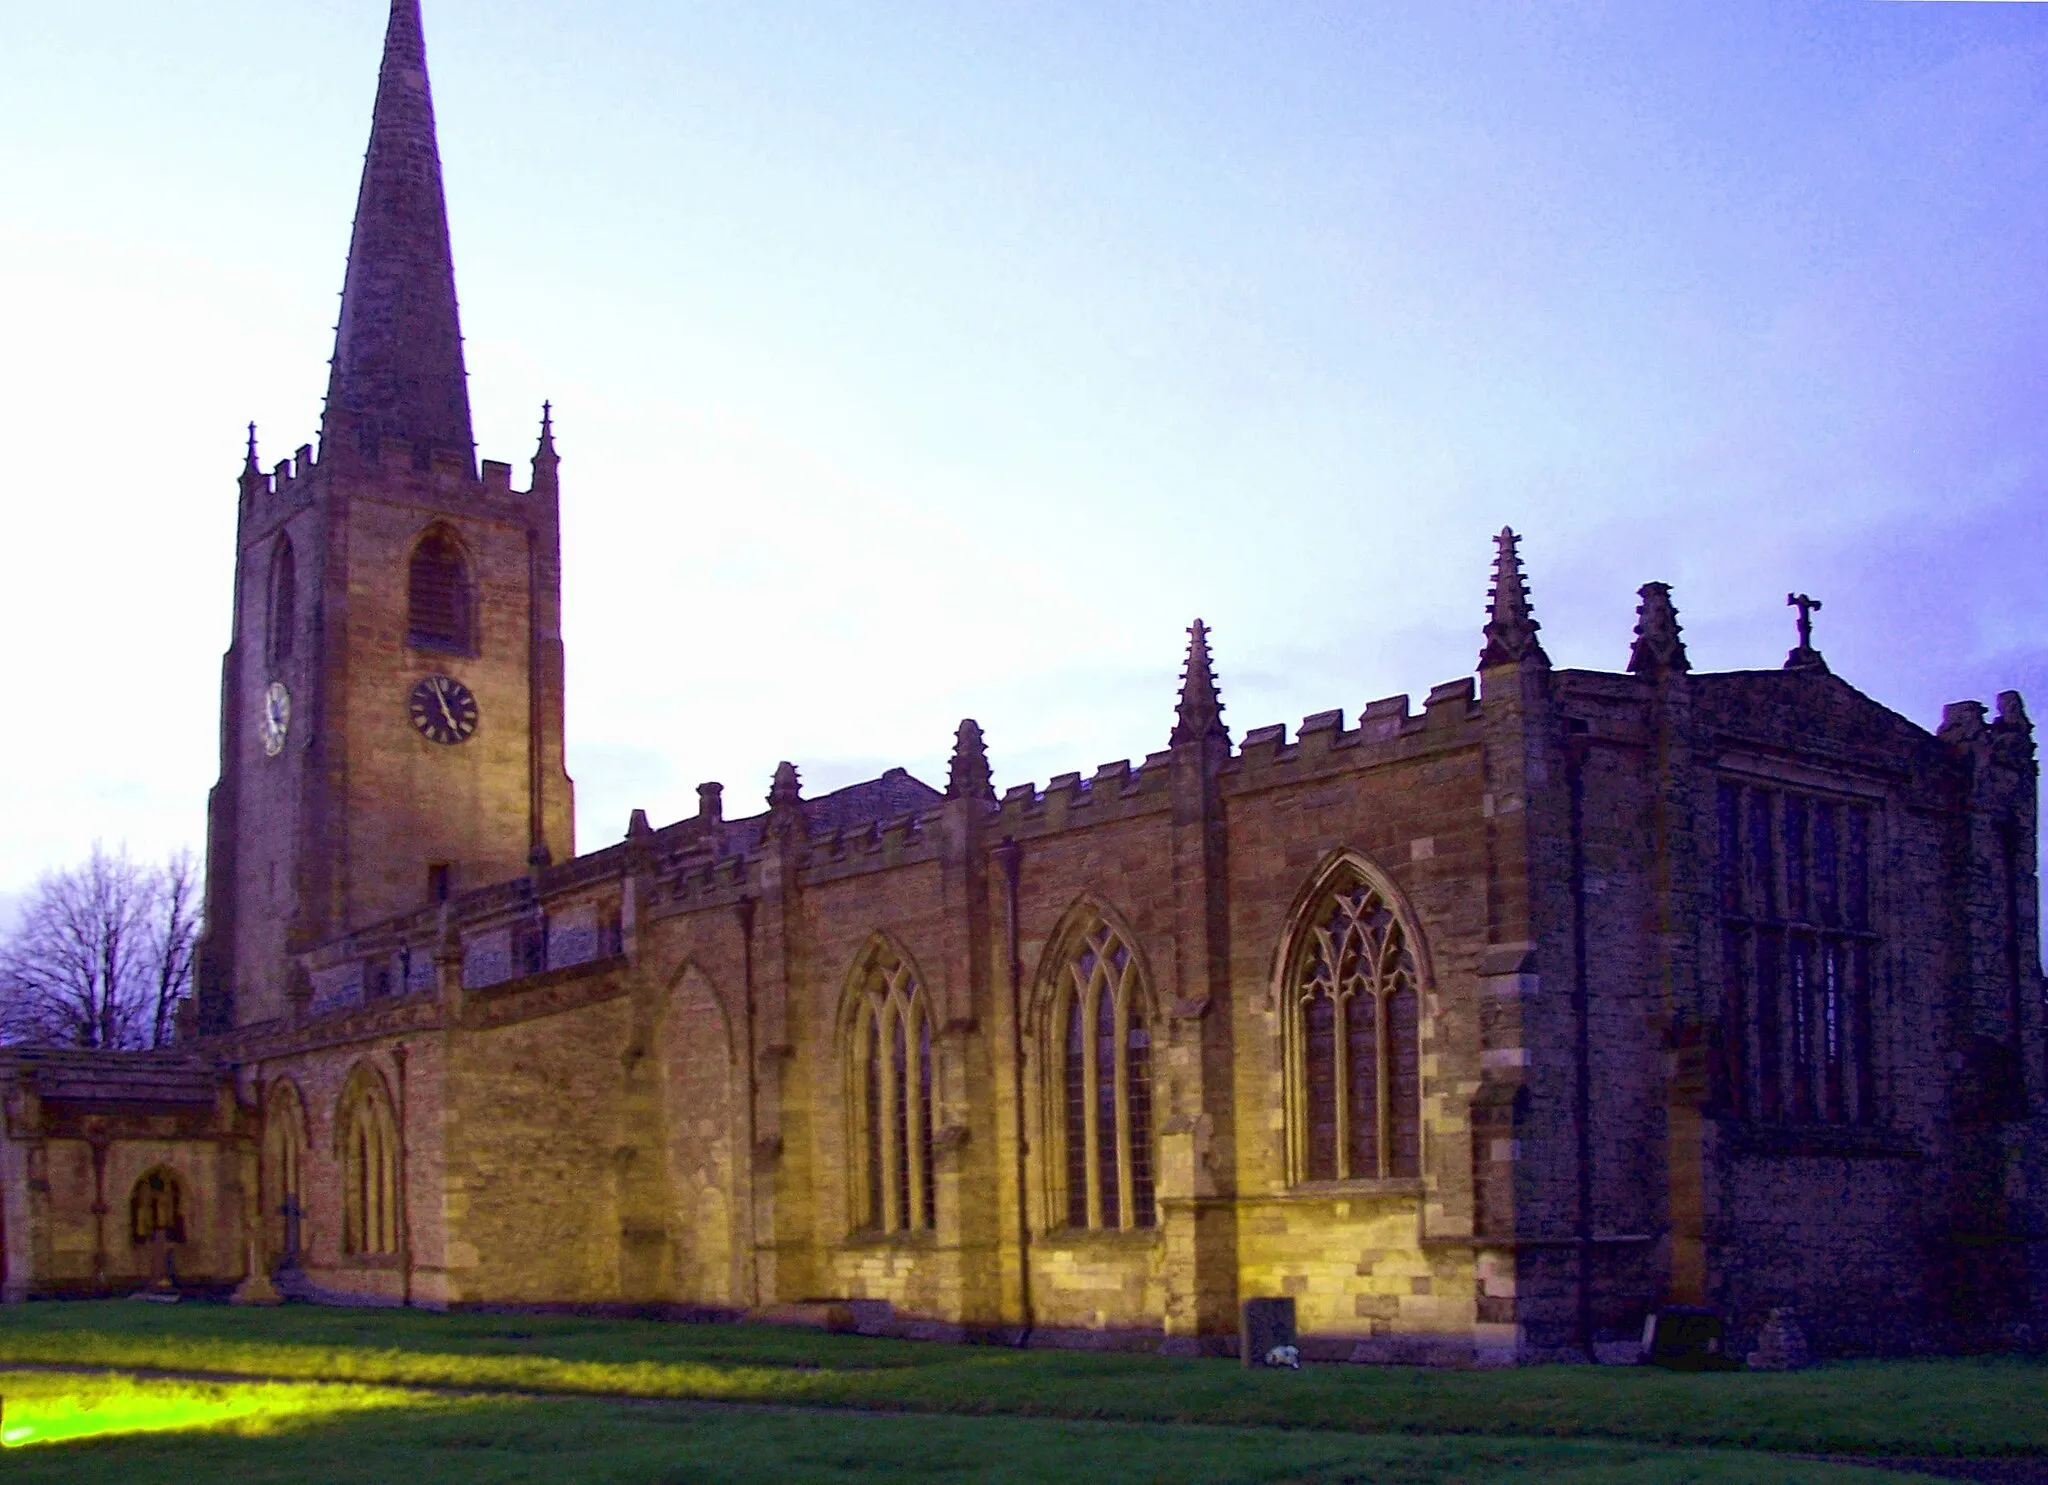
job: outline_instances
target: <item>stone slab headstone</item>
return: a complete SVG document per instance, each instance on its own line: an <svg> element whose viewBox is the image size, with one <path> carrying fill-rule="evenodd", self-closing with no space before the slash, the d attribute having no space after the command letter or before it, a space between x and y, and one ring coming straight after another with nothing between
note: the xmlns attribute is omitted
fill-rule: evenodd
<svg viewBox="0 0 2048 1485"><path fill-rule="evenodd" d="M1716 1371L1740 1369L1741 1363L1724 1353L1725 1327L1720 1315L1713 1310L1687 1306L1670 1306L1651 1313L1644 1324L1643 1359L1649 1364L1682 1371Z"/></svg>
<svg viewBox="0 0 2048 1485"><path fill-rule="evenodd" d="M1804 1368L1812 1362L1811 1354L1796 1309L1789 1307L1772 1308L1757 1338L1757 1347L1747 1356L1747 1366L1757 1370L1782 1371Z"/></svg>
<svg viewBox="0 0 2048 1485"><path fill-rule="evenodd" d="M1297 1342L1295 1301L1291 1297L1246 1299L1241 1305L1240 1354L1244 1367L1276 1367L1299 1369L1300 1361Z"/></svg>

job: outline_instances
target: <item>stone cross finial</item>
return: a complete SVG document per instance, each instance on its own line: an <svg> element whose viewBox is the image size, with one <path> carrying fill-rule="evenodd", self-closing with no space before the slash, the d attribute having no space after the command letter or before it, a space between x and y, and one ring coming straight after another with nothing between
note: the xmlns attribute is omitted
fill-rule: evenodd
<svg viewBox="0 0 2048 1485"><path fill-rule="evenodd" d="M1632 673L1651 677L1689 671L1690 663L1682 639L1668 583L1652 582L1639 588L1640 603L1634 641L1627 668Z"/></svg>
<svg viewBox="0 0 2048 1485"><path fill-rule="evenodd" d="M1812 670L1826 672L1828 668L1820 653L1812 644L1812 613L1823 608L1822 602L1803 593L1788 593L1786 604L1798 609L1797 628L1798 644L1788 655L1783 668L1790 670Z"/></svg>
<svg viewBox="0 0 2048 1485"><path fill-rule="evenodd" d="M962 720L957 731L955 748L951 759L946 797L950 799L976 799L992 801L995 797L990 767L983 735L976 721L970 718Z"/></svg>
<svg viewBox="0 0 2048 1485"><path fill-rule="evenodd" d="M1548 659L1536 635L1541 626L1533 617L1527 586L1518 551L1518 536L1507 526L1496 537L1497 552L1479 668L1533 661L1548 665Z"/></svg>
<svg viewBox="0 0 2048 1485"><path fill-rule="evenodd" d="M1229 742L1229 730L1220 717L1223 707L1213 671L1208 640L1209 630L1200 618L1196 618L1188 630L1190 638L1174 728L1169 741L1174 746L1210 741Z"/></svg>

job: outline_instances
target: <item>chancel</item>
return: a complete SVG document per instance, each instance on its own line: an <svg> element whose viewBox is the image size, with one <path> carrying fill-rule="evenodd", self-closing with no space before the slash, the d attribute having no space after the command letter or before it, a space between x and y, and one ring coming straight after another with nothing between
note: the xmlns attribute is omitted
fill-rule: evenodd
<svg viewBox="0 0 2048 1485"><path fill-rule="evenodd" d="M942 782L898 770L815 797L785 762L739 815L706 783L696 814L579 849L565 743L560 456L546 403L521 488L510 462L476 456L418 0L393 0L318 439L265 470L252 428L236 484L237 542L196 1008L174 1053L5 1055L4 1287L8 1299L117 1292L174 1268L183 1286L423 1305L613 1305L680 1315L786 1314L807 1304L890 1334L1223 1352L1238 1345L1243 1301L1283 1301L1299 1358L1497 1363L1634 1353L1650 1315L1704 1314L1742 1355L1779 1311L1822 1353L2000 1346L2048 1322L2048 1170L2033 730L2018 693L1950 705L1932 732L1860 694L1813 647L1814 598L1793 593L1799 643L1781 666L1694 670L1670 587L1646 582L1614 672L1553 666L1514 531L1498 533L1484 608L1473 554L1474 676L1236 736L1224 718L1229 636L1191 625L1178 698L1161 694L1158 752L997 792L988 740L963 720ZM107 1218L134 1191L134 1242Z"/></svg>

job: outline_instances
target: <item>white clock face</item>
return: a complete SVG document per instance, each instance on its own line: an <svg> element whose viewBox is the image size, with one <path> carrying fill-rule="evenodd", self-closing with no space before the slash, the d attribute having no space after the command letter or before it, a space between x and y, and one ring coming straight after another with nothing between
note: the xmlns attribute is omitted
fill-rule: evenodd
<svg viewBox="0 0 2048 1485"><path fill-rule="evenodd" d="M260 734L267 757L275 757L282 751L288 734L291 712L291 700L289 691L281 681L273 681L267 688L262 699L262 713L259 725Z"/></svg>

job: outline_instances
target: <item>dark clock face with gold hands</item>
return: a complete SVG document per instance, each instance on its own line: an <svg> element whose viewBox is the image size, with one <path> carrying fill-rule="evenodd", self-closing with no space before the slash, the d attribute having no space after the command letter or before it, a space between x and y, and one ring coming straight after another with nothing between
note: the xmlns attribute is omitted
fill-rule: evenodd
<svg viewBox="0 0 2048 1485"><path fill-rule="evenodd" d="M423 678L412 688L409 698L409 713L413 726L426 738L438 744L455 745L465 741L476 732L479 716L477 701L470 690L460 682L444 675L435 674Z"/></svg>

